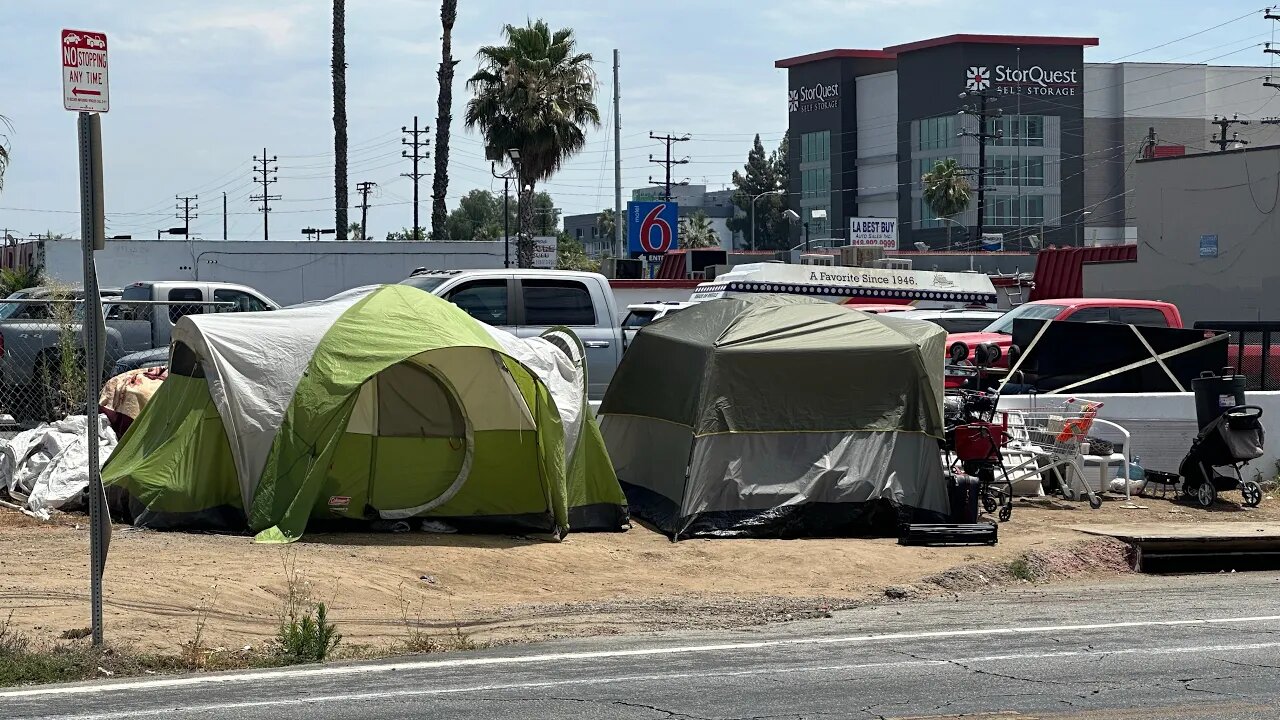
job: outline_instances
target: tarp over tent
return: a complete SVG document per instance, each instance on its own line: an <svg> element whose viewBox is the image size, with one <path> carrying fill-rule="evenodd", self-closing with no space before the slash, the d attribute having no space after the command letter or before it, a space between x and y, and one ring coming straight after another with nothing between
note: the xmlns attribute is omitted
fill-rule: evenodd
<svg viewBox="0 0 1280 720"><path fill-rule="evenodd" d="M253 530L261 542L287 542L299 538L311 519L441 519L463 528L519 528L561 534L570 529L620 529L627 522L626 504L585 399L584 369L549 340L519 338L480 323L446 301L409 286L379 286L351 291L326 300L263 313L188 315L174 327L169 377L135 422L104 470L104 482L116 490L136 524L153 527L204 527Z"/></svg>
<svg viewBox="0 0 1280 720"><path fill-rule="evenodd" d="M943 435L943 361L946 332L930 323L864 313L828 302L788 295L758 294L703 302L643 328L627 351L600 408L601 429L633 514L675 537L702 535L792 536L799 535L858 535L892 531L900 513L923 511L918 517L931 518L949 511L937 440Z"/></svg>

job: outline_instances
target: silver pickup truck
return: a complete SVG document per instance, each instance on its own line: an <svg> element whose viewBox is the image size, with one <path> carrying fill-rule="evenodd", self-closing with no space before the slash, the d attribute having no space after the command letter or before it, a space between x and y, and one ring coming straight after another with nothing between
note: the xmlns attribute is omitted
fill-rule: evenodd
<svg viewBox="0 0 1280 720"><path fill-rule="evenodd" d="M83 310L83 293L79 291L53 293L47 289L32 289L0 301L0 411L22 418L43 414L48 405L48 378L60 365L65 348L74 347L77 353L83 352L82 326ZM235 284L185 281L137 282L120 290L103 292L106 338L105 369L110 370L119 358L138 351L168 346L174 324L184 315L206 312L275 310L278 305L255 289ZM60 313L54 309L59 303L72 305Z"/></svg>
<svg viewBox="0 0 1280 720"><path fill-rule="evenodd" d="M588 395L590 400L601 400L622 357L623 335L618 320L618 309L608 280L601 274L569 271L521 269L487 270L435 270L419 269L400 284L410 285L451 301L476 319L522 337L536 337L552 326L568 326L577 334L585 347L587 356Z"/></svg>

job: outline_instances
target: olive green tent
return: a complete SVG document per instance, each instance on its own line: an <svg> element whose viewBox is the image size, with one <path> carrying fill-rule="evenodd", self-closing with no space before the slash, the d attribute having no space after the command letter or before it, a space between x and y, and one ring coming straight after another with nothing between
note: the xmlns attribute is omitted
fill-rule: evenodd
<svg viewBox="0 0 1280 720"><path fill-rule="evenodd" d="M580 348L564 337L521 339L478 322L448 302L407 285L357 289L327 300L264 313L188 315L174 327L169 377L135 422L104 469L104 481L135 524L151 527L249 528L260 542L287 542L299 538L311 519L401 520L430 517L467 529L514 528L562 534L570 529L621 529L627 521L625 502L587 403Z"/></svg>
<svg viewBox="0 0 1280 720"><path fill-rule="evenodd" d="M943 436L943 364L946 331L931 323L870 314L819 300L781 294L757 294L700 303L643 328L629 347L599 410L602 432L634 514L674 536L772 536L876 534L894 531L901 514L934 520L949 511L938 440Z"/></svg>

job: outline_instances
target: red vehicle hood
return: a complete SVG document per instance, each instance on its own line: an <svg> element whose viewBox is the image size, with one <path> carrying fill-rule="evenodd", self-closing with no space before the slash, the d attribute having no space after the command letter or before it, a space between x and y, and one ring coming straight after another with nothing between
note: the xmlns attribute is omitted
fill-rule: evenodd
<svg viewBox="0 0 1280 720"><path fill-rule="evenodd" d="M1012 344L1012 337L1006 334L985 332L971 332L969 333L957 333L948 335L946 345L948 349L956 342L963 342L969 347L971 356L977 346L984 343L992 343L1005 350Z"/></svg>

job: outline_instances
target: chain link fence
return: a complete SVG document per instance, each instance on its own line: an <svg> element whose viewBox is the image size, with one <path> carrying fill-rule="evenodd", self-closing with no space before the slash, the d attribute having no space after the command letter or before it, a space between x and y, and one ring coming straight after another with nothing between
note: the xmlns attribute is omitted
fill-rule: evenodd
<svg viewBox="0 0 1280 720"><path fill-rule="evenodd" d="M0 431L23 429L85 412L88 372L84 336L85 305L82 292L72 291L57 293L37 293L0 300ZM173 324L186 315L239 310L234 302L195 302L125 301L117 297L103 297L103 312L106 326L104 363L99 385L120 371L166 365Z"/></svg>

